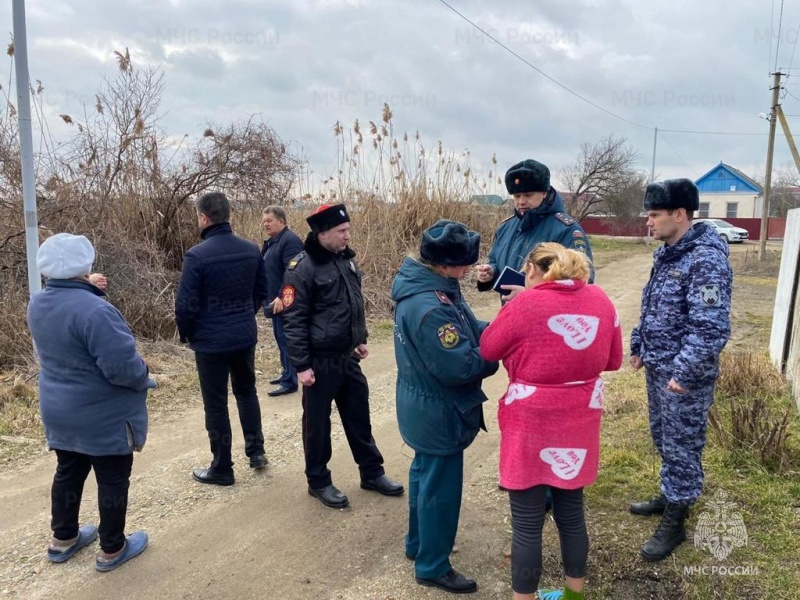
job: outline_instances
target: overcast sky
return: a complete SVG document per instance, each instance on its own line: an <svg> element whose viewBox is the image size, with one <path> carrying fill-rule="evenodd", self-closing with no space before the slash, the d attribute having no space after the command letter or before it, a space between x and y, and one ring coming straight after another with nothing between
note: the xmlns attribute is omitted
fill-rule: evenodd
<svg viewBox="0 0 800 600"><path fill-rule="evenodd" d="M640 169L650 172L654 129L766 133L769 123L757 115L769 112L771 72L776 65L790 74L781 103L800 136L800 94L800 54L794 56L800 25L800 6L784 8L779 48L777 44L780 3L745 1L652 0L648 2L617 0L447 0L454 8L534 66L578 94L635 125L606 114L558 86L478 31L438 0L114 0L26 0L31 79L44 82L47 123L58 138L65 130L58 113L80 113L83 101L91 104L103 77L115 76L114 51L129 47L134 64L159 66L164 71L163 124L171 136L198 138L208 121L224 122L258 113L286 141L302 147L317 175L331 174L337 157L333 123L379 120L384 100L393 107L395 131L418 131L430 149L440 140L454 152L469 149L476 166L488 169L491 156L496 153L500 172L525 157L540 160L556 172L574 158L582 141L596 141L611 134L627 137L640 154ZM695 179L721 161L763 179L768 137L659 133L655 173L662 178L686 176ZM776 167L792 164L785 140L776 139ZM11 1L0 2L0 21L12 37ZM4 90L12 72L10 60L4 70Z"/></svg>

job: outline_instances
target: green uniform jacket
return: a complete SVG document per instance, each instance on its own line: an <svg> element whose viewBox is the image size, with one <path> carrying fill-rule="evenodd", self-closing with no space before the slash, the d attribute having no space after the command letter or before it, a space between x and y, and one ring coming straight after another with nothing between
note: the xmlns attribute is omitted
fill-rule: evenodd
<svg viewBox="0 0 800 600"><path fill-rule="evenodd" d="M416 451L436 455L447 455L461 451L471 444L482 426L485 430L482 405L488 398L481 389L481 381L498 371L499 363L484 360L479 353L479 339L488 323L477 320L461 295L458 280L440 276L413 259L406 258L393 283L392 298L395 303L394 343L398 371L396 393L397 413L400 432L405 442Z"/></svg>

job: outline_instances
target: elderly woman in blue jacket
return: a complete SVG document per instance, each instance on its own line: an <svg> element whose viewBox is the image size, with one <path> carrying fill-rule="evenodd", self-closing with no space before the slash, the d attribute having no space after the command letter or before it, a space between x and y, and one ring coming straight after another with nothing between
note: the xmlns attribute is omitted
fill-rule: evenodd
<svg viewBox="0 0 800 600"><path fill-rule="evenodd" d="M56 452L57 466L51 493L52 539L46 555L51 562L63 563L100 536L100 551L96 559L96 569L101 572L113 570L142 552L148 543L147 533L140 531L125 536L128 493L134 451L142 450L147 434L146 394L148 389L157 386L149 376L148 368L136 349L134 339L121 313L105 299L105 293L88 279L96 252L87 237L61 233L47 239L38 250L37 264L46 281L45 290L32 297L28 309L28 323L40 364L39 401L48 447ZM84 483L92 468L97 479L100 526L79 525L79 512Z"/></svg>
<svg viewBox="0 0 800 600"><path fill-rule="evenodd" d="M405 551L407 558L415 560L416 582L455 593L469 593L477 590L477 584L454 570L449 560L457 532L463 484L463 453L484 426L482 403L488 399L481 389L481 381L496 372L499 364L482 359L479 350L480 335L488 324L477 320L463 298L459 284L478 260L480 235L460 223L441 220L423 232L419 260L406 257L393 283L392 298L395 303L395 352L398 370L396 392L398 423L403 440L416 452L409 473L409 525Z"/></svg>

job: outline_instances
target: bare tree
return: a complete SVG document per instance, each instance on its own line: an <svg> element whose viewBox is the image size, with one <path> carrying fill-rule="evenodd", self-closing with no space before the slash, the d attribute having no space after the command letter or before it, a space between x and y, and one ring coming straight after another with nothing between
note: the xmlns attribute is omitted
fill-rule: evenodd
<svg viewBox="0 0 800 600"><path fill-rule="evenodd" d="M589 142L582 143L576 160L561 172L560 178L569 193L566 200L568 212L578 221L601 210L604 201L623 185L625 180L634 169L638 154L628 143L626 138L611 135L595 143Z"/></svg>
<svg viewBox="0 0 800 600"><path fill-rule="evenodd" d="M770 216L781 217L786 217L789 210L800 207L800 175L794 165L790 165L783 168L777 169L772 179L772 188L770 200Z"/></svg>
<svg viewBox="0 0 800 600"><path fill-rule="evenodd" d="M603 203L603 211L613 216L612 231L624 231L629 230L631 225L642 221L643 200L649 177L647 173L632 170L621 174L614 189L608 193Z"/></svg>

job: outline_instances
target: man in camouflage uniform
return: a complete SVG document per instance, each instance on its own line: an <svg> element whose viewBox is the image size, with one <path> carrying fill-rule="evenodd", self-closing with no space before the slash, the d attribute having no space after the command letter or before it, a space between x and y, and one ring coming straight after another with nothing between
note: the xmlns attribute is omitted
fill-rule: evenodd
<svg viewBox="0 0 800 600"><path fill-rule="evenodd" d="M665 243L655 251L650 278L643 291L640 320L631 337L631 364L635 371L645 366L652 437L662 460L660 495L648 501L630 505L631 512L638 515L663 514L655 534L645 543L640 553L643 558L654 561L667 557L686 537L684 523L692 506L702 492L704 477L700 458L705 444L708 414L719 370L719 355L731 334L729 318L732 278L727 245L710 225L703 223L692 224L693 212L699 209L699 195L695 184L686 178L648 184L644 204L653 237Z"/></svg>
<svg viewBox="0 0 800 600"><path fill-rule="evenodd" d="M478 291L489 291L506 266L521 271L530 253L537 244L543 242L557 242L564 246L584 253L591 261L592 253L588 239L580 225L567 213L563 198L550 184L550 171L546 165L531 159L527 159L510 167L505 176L505 186L514 199L514 214L500 224L495 234L494 241L489 253L487 263L476 266ZM516 286L503 296L503 300L510 300L525 287ZM593 270L589 282L593 283L594 275Z"/></svg>

